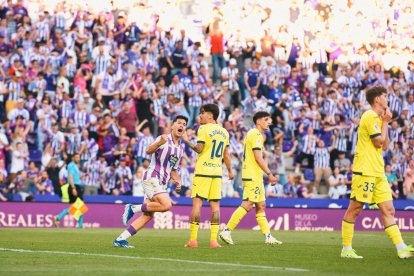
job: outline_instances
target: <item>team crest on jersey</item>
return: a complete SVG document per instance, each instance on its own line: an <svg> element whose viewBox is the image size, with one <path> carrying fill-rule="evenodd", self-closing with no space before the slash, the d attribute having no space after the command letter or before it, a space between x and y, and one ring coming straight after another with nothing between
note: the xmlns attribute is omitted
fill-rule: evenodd
<svg viewBox="0 0 414 276"><path fill-rule="evenodd" d="M381 132L380 131L378 124L374 124L374 128L377 132Z"/></svg>
<svg viewBox="0 0 414 276"><path fill-rule="evenodd" d="M261 143L261 139L257 139L257 145L260 145Z"/></svg>
<svg viewBox="0 0 414 276"><path fill-rule="evenodd" d="M174 154L173 154L169 156L168 160L170 167L174 167L175 165L178 161L178 156Z"/></svg>

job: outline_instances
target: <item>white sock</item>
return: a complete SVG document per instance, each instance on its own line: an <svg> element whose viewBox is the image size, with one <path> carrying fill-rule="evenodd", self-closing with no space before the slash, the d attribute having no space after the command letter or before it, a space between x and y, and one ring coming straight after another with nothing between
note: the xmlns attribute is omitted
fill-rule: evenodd
<svg viewBox="0 0 414 276"><path fill-rule="evenodd" d="M265 235L265 236L267 239L271 237L271 235L272 234L268 233L266 234Z"/></svg>
<svg viewBox="0 0 414 276"><path fill-rule="evenodd" d="M352 246L343 246L343 250L352 250Z"/></svg>
<svg viewBox="0 0 414 276"><path fill-rule="evenodd" d="M131 207L133 212L135 213L143 211L142 210L142 204L138 204L140 205L132 205L132 207Z"/></svg>
<svg viewBox="0 0 414 276"><path fill-rule="evenodd" d="M395 245L398 252L399 251L404 250L407 246L404 242L400 242L402 243L399 243Z"/></svg>
<svg viewBox="0 0 414 276"><path fill-rule="evenodd" d="M124 230L119 236L116 240L127 240L130 236L131 238L131 235L128 230Z"/></svg>

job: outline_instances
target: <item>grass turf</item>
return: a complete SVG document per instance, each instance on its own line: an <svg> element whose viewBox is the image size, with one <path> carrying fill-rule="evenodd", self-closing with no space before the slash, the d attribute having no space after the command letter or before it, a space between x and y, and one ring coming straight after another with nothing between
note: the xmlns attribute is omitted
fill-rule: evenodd
<svg viewBox="0 0 414 276"><path fill-rule="evenodd" d="M116 248L112 246L112 241L123 229L2 229L0 231L0 266L0 274L20 274L24 272L31 274L68 274L93 272L100 275L131 274L144 274L165 273L169 275L207 273L222 275L234 274L243 275L257 274L264 275L279 275L305 273L283 269L288 268L307 269L306 275L375 275L412 275L414 268L414 259L404 260L398 259L394 247L383 232L360 232L355 234L354 245L360 255L364 255L364 260L352 260L339 258L341 247L341 232L282 232L273 234L285 244L277 246L265 246L263 237L259 231L245 230L235 230L232 235L236 246L223 245L220 249L209 249L209 230L199 230L199 249L183 248L190 232L182 230L144 230L129 240L134 249ZM414 233L402 233L407 243L414 243ZM75 252L87 253L91 255L73 255L46 251ZM32 250L37 252L20 252L4 251L4 248ZM167 259L189 260L189 262L165 260ZM117 257L112 255L130 256L133 258ZM234 265L224 265L220 263L230 263Z"/></svg>

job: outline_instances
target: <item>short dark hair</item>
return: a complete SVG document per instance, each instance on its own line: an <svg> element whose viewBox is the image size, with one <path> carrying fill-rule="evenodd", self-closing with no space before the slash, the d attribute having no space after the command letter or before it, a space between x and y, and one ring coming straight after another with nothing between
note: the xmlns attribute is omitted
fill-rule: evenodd
<svg viewBox="0 0 414 276"><path fill-rule="evenodd" d="M381 96L382 94L386 94L387 92L386 88L383 86L374 86L370 88L366 91L366 99L370 105L374 104L375 98Z"/></svg>
<svg viewBox="0 0 414 276"><path fill-rule="evenodd" d="M255 125L257 121L258 120L262 118L269 117L270 117L270 114L268 112L262 111L258 111L260 112L255 113L253 117L253 121Z"/></svg>
<svg viewBox="0 0 414 276"><path fill-rule="evenodd" d="M204 110L202 111L212 113L214 121L215 120L217 120L219 116L220 112L219 107L215 104L206 104L202 106L201 106L200 110Z"/></svg>
<svg viewBox="0 0 414 276"><path fill-rule="evenodd" d="M188 118L182 115L179 115L175 117L172 123L174 123L178 121L180 119L184 120L187 124L188 122Z"/></svg>

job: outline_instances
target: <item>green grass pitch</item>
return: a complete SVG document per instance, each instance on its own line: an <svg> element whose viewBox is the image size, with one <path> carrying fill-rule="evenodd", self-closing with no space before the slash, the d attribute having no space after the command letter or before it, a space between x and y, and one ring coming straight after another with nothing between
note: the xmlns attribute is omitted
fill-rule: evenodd
<svg viewBox="0 0 414 276"><path fill-rule="evenodd" d="M395 250L387 236L382 232L357 232L354 239L354 247L358 253L364 256L364 260L349 260L340 258L341 240L341 232L279 232L273 234L285 244L277 246L265 246L263 237L259 231L247 230L235 230L232 235L236 245L232 246L224 245L218 249L209 249L209 230L199 230L199 248L193 249L183 248L190 232L181 230L159 230L145 229L129 240L134 249L116 248L112 246L112 242L122 229L4 229L0 230L0 275L6 275L27 273L31 275L51 274L58 275L72 275L80 273L96 273L96 275L117 275L121 274L140 275L150 275L164 273L168 275L211 274L218 275L280 275L295 274L318 275L414 275L414 259L404 260L398 259ZM414 243L414 233L403 233L406 243ZM17 249L20 251L9 251L9 249Z"/></svg>

